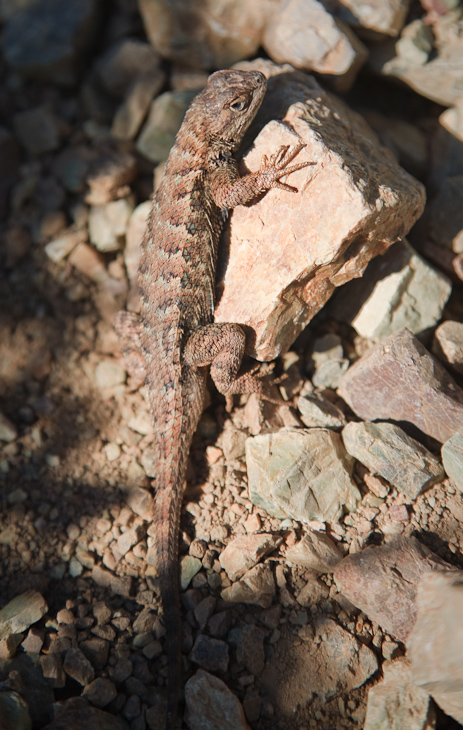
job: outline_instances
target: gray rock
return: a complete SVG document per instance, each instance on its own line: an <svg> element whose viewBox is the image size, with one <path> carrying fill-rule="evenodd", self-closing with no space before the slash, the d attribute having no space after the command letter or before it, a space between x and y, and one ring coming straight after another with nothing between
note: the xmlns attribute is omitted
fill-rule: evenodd
<svg viewBox="0 0 463 730"><path fill-rule="evenodd" d="M247 572L242 578L223 590L220 596L224 601L234 603L247 603L260 606L265 609L271 605L275 591L275 583L272 571L269 565L262 565L258 564Z"/></svg>
<svg viewBox="0 0 463 730"><path fill-rule="evenodd" d="M463 421L463 391L438 362L430 354L417 338L412 335L406 328L393 334L370 350L351 367L343 377L338 392L358 416L366 420L384 420L405 421L411 423L440 442L445 442L460 428Z"/></svg>
<svg viewBox="0 0 463 730"><path fill-rule="evenodd" d="M407 650L411 663L411 676L416 685L429 693L446 714L451 716L459 723L463 723L463 635L461 618L463 614L463 571L453 571L451 572L430 573L423 575L417 587L417 609L416 622L407 642Z"/></svg>
<svg viewBox="0 0 463 730"><path fill-rule="evenodd" d="M19 142L30 154L38 155L55 150L59 145L58 125L57 120L51 111L45 106L40 106L15 114L13 122L16 135Z"/></svg>
<svg viewBox="0 0 463 730"><path fill-rule="evenodd" d="M115 686L112 681L106 678L100 677L85 686L82 695L84 697L94 706L102 708L104 707L114 700L117 695L117 691Z"/></svg>
<svg viewBox="0 0 463 730"><path fill-rule="evenodd" d="M76 648L71 648L66 651L64 662L64 672L74 679L80 684L84 686L93 681L95 674L93 666L80 649Z"/></svg>
<svg viewBox="0 0 463 730"><path fill-rule="evenodd" d="M188 555L182 558L180 565L181 575L180 579L182 590L186 589L195 575L201 570L202 566L201 560L192 556Z"/></svg>
<svg viewBox="0 0 463 730"><path fill-rule="evenodd" d="M331 573L338 562L342 559L342 555L332 540L324 533L310 530L306 533L302 539L295 545L289 548L286 552L286 559L297 565L301 565L319 573Z"/></svg>
<svg viewBox="0 0 463 730"><path fill-rule="evenodd" d="M308 427L316 427L336 429L342 428L346 423L346 419L343 413L339 408L322 396L318 394L308 394L298 398L297 405L302 422Z"/></svg>
<svg viewBox="0 0 463 730"><path fill-rule="evenodd" d="M26 630L33 624L37 622L48 611L48 607L42 595L36 591L30 590L12 599L0 612L0 640L11 634L18 634Z"/></svg>
<svg viewBox="0 0 463 730"><path fill-rule="evenodd" d="M6 730L32 730L32 724L27 703L17 692L11 691L0 691L0 727Z"/></svg>
<svg viewBox="0 0 463 730"><path fill-rule="evenodd" d="M168 155L184 117L185 113L197 91L185 90L187 91L173 91L165 92L156 98L152 103L148 118L138 138L136 145L138 152L152 162L158 162L167 159Z"/></svg>
<svg viewBox="0 0 463 730"><path fill-rule="evenodd" d="M339 291L333 310L335 317L352 325L361 336L367 338L383 338L404 327L414 334L435 326L442 316L442 312L451 292L451 283L443 274L429 265L406 241L402 241L387 251L384 256L378 257L370 263L362 279L350 282Z"/></svg>
<svg viewBox="0 0 463 730"><path fill-rule="evenodd" d="M27 3L10 17L4 28L3 39L4 54L8 64L25 76L64 86L74 85L80 76L87 53L96 38L100 11L100 5L97 0L69 0L64 3L60 0L38 0L32 3Z"/></svg>
<svg viewBox="0 0 463 730"><path fill-rule="evenodd" d="M339 435L327 429L297 429L285 428L274 434L261 435L248 439L246 443L246 458L250 498L253 503L265 509L272 516L282 518L289 517L304 522L313 520L336 521L342 515L344 508L350 511L354 510L361 497L352 477L353 461L345 452Z"/></svg>
<svg viewBox="0 0 463 730"><path fill-rule="evenodd" d="M239 701L231 692L223 681L205 671L200 669L188 681L185 686L186 720L189 730L249 730L242 707Z"/></svg>
<svg viewBox="0 0 463 730"><path fill-rule="evenodd" d="M124 38L109 48L96 64L96 74L100 83L107 92L116 97L123 98L126 94L136 77L145 72L156 70L159 66L160 58L152 46L148 43L132 38Z"/></svg>
<svg viewBox="0 0 463 730"><path fill-rule="evenodd" d="M343 430L342 435L345 447L348 453L369 469L372 474L381 476L403 493L411 500L415 500L420 493L444 478L444 473L440 462L426 449L418 442L410 437L399 427L389 423L351 422Z"/></svg>
<svg viewBox="0 0 463 730"><path fill-rule="evenodd" d="M416 590L419 579L425 572L450 569L450 566L413 538L399 538L384 546L367 548L358 553L347 556L335 567L334 576L337 583L341 587L342 595L367 615L370 620L377 622L382 629L404 643L410 634L416 619Z"/></svg>
<svg viewBox="0 0 463 730"><path fill-rule="evenodd" d="M252 3L241 0L223 0L219 4L214 0L202 0L201 4L187 2L173 3L169 0L160 0L154 4L151 0L139 0L138 6L143 22L146 34L152 44L162 56L181 65L196 69L211 69L228 68L241 59L247 58L254 55L261 43L262 31L274 6L273 0L256 0Z"/></svg>
<svg viewBox="0 0 463 730"><path fill-rule="evenodd" d="M314 71L324 74L341 92L349 89L367 56L366 48L350 29L331 15L318 0L286 0L277 7L265 29L263 37L263 45L269 56L278 63L290 63L297 68Z"/></svg>
<svg viewBox="0 0 463 730"><path fill-rule="evenodd" d="M205 669L216 672L224 672L228 670L229 656L229 648L226 642L200 634L197 638L190 654L191 661Z"/></svg>
<svg viewBox="0 0 463 730"><path fill-rule="evenodd" d="M281 537L259 532L258 534L242 535L235 538L228 544L219 557L220 564L232 581L241 577L267 554L275 550L282 541Z"/></svg>
<svg viewBox="0 0 463 730"><path fill-rule="evenodd" d="M430 697L428 693L416 686L411 676L410 667L410 662L405 659L399 659L393 662L384 662L383 667L383 679L369 690L364 730L415 730L426 730L434 727L435 712L430 702Z"/></svg>
<svg viewBox="0 0 463 730"><path fill-rule="evenodd" d="M449 364L452 369L463 376L463 323L454 321L445 321L435 330L435 340L433 346L433 352L439 357Z"/></svg>
<svg viewBox="0 0 463 730"><path fill-rule="evenodd" d="M373 31L375 35L380 34L392 36L397 36L401 29L405 21L409 7L409 0L368 0L359 4L356 0L343 0L343 3L336 3L333 9L337 16L360 32L365 31Z"/></svg>
<svg viewBox="0 0 463 730"><path fill-rule="evenodd" d="M459 491L463 493L463 429L457 432L442 446L442 458L445 471Z"/></svg>

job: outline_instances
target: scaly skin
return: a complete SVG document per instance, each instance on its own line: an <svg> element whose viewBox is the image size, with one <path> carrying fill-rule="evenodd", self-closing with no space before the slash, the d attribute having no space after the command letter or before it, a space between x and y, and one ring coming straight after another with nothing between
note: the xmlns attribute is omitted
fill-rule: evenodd
<svg viewBox="0 0 463 730"><path fill-rule="evenodd" d="M265 157L259 171L240 178L233 157L265 94L266 80L261 73L229 70L214 73L189 108L168 159L162 183L155 195L142 248L139 277L142 300L141 324L137 328L154 422L157 471L155 483L155 514L157 566L166 633L168 680L166 730L174 729L181 681L180 659L181 631L179 607L178 538L186 467L191 441L203 409L208 365L218 390L229 398L232 393L261 391L261 380L248 374L238 375L246 339L238 324L213 324L216 261L223 211L248 202L273 187L293 188L280 182L280 178L308 164L304 163L288 166L303 146L282 147L268 161ZM118 330L124 329L121 318Z"/></svg>

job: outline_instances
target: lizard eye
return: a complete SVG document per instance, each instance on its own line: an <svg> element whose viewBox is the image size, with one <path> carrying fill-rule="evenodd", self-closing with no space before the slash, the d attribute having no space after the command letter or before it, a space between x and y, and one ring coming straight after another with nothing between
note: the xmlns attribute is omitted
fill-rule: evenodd
<svg viewBox="0 0 463 730"><path fill-rule="evenodd" d="M249 100L246 98L241 97L237 99L230 103L230 109L231 109L236 112L241 112L246 110L249 105Z"/></svg>

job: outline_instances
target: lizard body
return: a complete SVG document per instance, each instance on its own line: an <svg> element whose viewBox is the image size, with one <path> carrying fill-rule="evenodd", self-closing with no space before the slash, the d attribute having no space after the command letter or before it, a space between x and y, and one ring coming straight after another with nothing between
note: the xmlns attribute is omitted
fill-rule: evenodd
<svg viewBox="0 0 463 730"><path fill-rule="evenodd" d="M179 608L178 537L186 467L191 441L203 409L208 365L218 390L229 398L232 393L261 391L261 380L251 374L238 374L244 350L245 338L242 328L235 324L214 323L214 295L217 252L224 211L249 201L273 187L293 188L281 182L280 178L310 163L305 162L288 166L303 146L282 147L268 160L264 157L260 170L240 178L234 156L264 97L267 82L261 73L229 70L212 73L204 90L193 100L168 158L163 179L155 195L142 247L139 276L142 303L141 318L137 328L137 338L143 361L155 431L154 447L157 467L155 485L155 523L157 566L166 633L168 686L166 730L174 729L180 684L180 660L181 630ZM124 330L123 316L116 327L120 332Z"/></svg>

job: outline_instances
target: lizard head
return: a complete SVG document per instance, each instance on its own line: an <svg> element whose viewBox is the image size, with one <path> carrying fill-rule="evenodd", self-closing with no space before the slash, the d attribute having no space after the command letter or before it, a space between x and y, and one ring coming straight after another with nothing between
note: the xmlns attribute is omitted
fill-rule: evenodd
<svg viewBox="0 0 463 730"><path fill-rule="evenodd" d="M267 86L266 77L257 71L222 70L214 73L209 77L207 84L203 91L196 97L187 113L188 123L191 129L192 124L199 124L201 128L197 130L200 136L204 136L211 145L217 144L221 147L234 151L238 148L246 132L262 102Z"/></svg>

